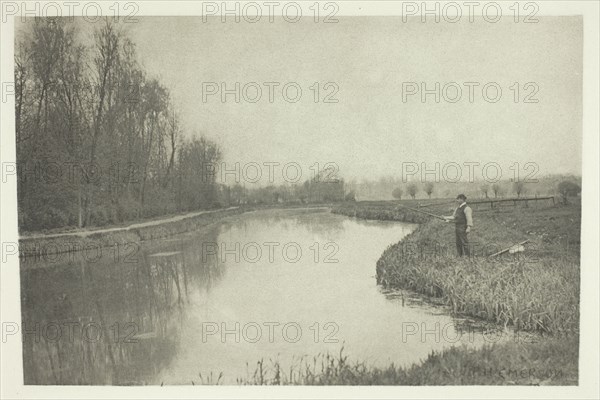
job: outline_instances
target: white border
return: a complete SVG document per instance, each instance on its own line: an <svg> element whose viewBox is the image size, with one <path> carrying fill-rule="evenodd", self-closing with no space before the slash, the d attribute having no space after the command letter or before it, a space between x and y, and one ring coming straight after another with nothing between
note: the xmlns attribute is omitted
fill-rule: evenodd
<svg viewBox="0 0 600 400"><path fill-rule="evenodd" d="M599 3L595 1L538 1L541 15L584 15L583 154L583 188L582 247L581 326L579 387L509 387L505 386L399 387L314 387L294 386L290 387L182 386L157 387L65 386L23 386L21 342L20 334L10 339L10 346L0 345L1 398L41 398L64 399L95 398L195 398L199 397L240 398L363 398L368 397L391 398L403 397L422 398L572 398L600 398L598 381L599 371L598 344L600 340L598 332L599 322L599 258L598 251L600 219L598 211L599 189L599 96ZM20 321L19 262L18 257L10 256L6 263L0 264L1 321ZM16 181L10 180L1 184L0 229L0 241L17 242L17 222ZM348 1L336 3L341 7L338 15L401 15L401 2L381 1ZM190 1L138 1L139 15L200 15L198 3ZM15 162L14 122L14 101L1 102L0 162ZM12 82L14 21L10 18L7 23L0 23L2 40L0 82ZM101 2L105 9L114 2ZM309 7L305 1L302 7Z"/></svg>

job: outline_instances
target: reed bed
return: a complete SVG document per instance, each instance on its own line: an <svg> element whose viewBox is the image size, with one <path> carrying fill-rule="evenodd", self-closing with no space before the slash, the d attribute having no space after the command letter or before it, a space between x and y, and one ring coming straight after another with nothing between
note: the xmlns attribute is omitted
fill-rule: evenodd
<svg viewBox="0 0 600 400"><path fill-rule="evenodd" d="M392 246L378 262L378 279L386 287L394 287L408 289L430 296L443 299L450 307L453 313L469 315L487 320L519 330L537 331L561 335L578 334L579 318L579 270L577 266L564 261L542 260L537 264L532 264L525 261L511 261L479 260L465 261L457 259L441 260L408 260L404 257L398 257L398 253Z"/></svg>

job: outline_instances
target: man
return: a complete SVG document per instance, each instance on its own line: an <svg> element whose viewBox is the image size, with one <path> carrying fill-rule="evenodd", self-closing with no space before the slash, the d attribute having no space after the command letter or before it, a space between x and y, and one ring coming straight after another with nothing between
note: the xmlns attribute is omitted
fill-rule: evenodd
<svg viewBox="0 0 600 400"><path fill-rule="evenodd" d="M466 204L466 196L463 194L459 194L456 199L458 207L455 210L452 216L445 216L444 218L447 222L454 221L455 225L456 244L458 256L462 257L463 255L470 256L470 250L467 237L473 225L472 214L472 209Z"/></svg>

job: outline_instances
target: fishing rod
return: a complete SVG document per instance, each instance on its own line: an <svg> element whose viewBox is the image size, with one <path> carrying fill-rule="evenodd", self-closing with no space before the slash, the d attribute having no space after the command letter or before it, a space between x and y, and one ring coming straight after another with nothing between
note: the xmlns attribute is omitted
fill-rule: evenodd
<svg viewBox="0 0 600 400"><path fill-rule="evenodd" d="M412 208L400 205L398 207L402 208L416 212L431 216L441 220L448 221L444 217L439 215L417 209Z"/></svg>

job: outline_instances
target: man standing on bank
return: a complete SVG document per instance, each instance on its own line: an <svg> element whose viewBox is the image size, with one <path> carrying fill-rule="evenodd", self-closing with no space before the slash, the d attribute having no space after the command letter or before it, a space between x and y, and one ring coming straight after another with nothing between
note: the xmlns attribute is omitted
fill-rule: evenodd
<svg viewBox="0 0 600 400"><path fill-rule="evenodd" d="M458 207L455 210L452 216L446 216L444 217L447 222L454 221L455 225L456 244L458 256L461 257L464 255L470 257L470 250L467 236L473 226L472 213L472 209L466 204L466 196L463 194L459 194L456 199Z"/></svg>

